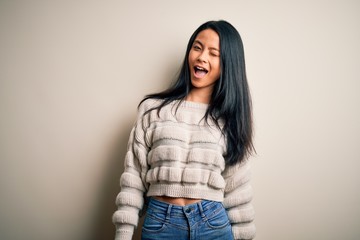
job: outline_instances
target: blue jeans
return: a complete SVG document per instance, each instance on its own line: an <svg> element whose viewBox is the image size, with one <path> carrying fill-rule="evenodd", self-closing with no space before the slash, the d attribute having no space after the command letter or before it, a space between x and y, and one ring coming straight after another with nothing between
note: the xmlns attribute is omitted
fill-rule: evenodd
<svg viewBox="0 0 360 240"><path fill-rule="evenodd" d="M179 206L170 204L151 198L149 202L142 230L142 240L216 240L220 239L225 240L233 240L232 229L226 211L221 203L212 201L205 200L192 204L184 206Z"/></svg>

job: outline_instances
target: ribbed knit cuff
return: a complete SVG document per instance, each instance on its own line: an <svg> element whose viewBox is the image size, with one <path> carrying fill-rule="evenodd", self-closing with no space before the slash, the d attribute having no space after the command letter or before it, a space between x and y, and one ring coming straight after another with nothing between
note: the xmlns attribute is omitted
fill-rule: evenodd
<svg viewBox="0 0 360 240"><path fill-rule="evenodd" d="M120 234L116 234L115 239L116 240L130 240L132 239L132 235L134 234L126 234L122 233Z"/></svg>
<svg viewBox="0 0 360 240"><path fill-rule="evenodd" d="M256 228L253 222L249 222L251 223L242 224L232 225L232 229L234 237L235 240L251 240L255 238L256 232Z"/></svg>
<svg viewBox="0 0 360 240"><path fill-rule="evenodd" d="M131 240L134 232L134 226L128 225L123 225L121 226L116 226L117 229L116 230L115 240Z"/></svg>

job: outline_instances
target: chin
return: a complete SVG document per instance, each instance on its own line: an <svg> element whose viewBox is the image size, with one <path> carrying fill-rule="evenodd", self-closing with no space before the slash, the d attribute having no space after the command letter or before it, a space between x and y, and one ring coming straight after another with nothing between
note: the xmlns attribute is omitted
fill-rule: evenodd
<svg viewBox="0 0 360 240"><path fill-rule="evenodd" d="M199 80L191 80L192 87L197 88L199 88L203 87L201 83L200 84Z"/></svg>

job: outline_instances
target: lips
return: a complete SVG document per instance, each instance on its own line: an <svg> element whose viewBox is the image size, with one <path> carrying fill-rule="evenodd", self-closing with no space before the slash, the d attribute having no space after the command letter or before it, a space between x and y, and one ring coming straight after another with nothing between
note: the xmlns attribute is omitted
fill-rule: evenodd
<svg viewBox="0 0 360 240"><path fill-rule="evenodd" d="M209 71L205 68L198 66L194 66L194 74L196 78L203 78L208 72Z"/></svg>

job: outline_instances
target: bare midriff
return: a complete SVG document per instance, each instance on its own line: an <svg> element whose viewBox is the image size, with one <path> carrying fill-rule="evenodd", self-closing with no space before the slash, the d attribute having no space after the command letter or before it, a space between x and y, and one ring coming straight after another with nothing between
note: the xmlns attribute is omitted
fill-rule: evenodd
<svg viewBox="0 0 360 240"><path fill-rule="evenodd" d="M157 200L171 204L180 206L184 206L195 203L201 201L201 199L183 198L178 198L163 196L154 196L153 198L157 199Z"/></svg>

